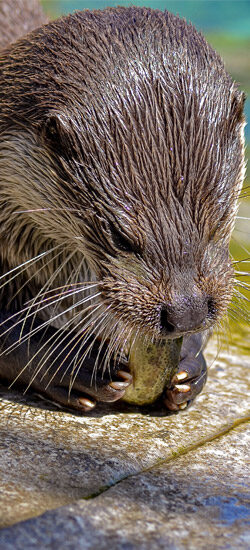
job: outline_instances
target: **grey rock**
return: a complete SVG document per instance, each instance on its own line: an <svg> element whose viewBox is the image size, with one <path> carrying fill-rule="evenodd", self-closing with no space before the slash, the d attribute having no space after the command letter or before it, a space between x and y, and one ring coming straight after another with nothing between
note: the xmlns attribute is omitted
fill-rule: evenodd
<svg viewBox="0 0 250 550"><path fill-rule="evenodd" d="M188 453L175 460L168 461L141 474L131 476L92 500L78 502L73 505L48 512L40 517L21 523L0 532L0 549L32 550L49 549L72 550L76 548L83 550L99 548L103 550L110 549L128 549L155 550L160 549L183 550L194 548L208 550L218 549L223 550L231 549L248 550L250 540L250 530L247 525L250 519L249 500L247 487L249 476L245 463L249 442L246 426L242 425L221 438Z"/></svg>
<svg viewBox="0 0 250 550"><path fill-rule="evenodd" d="M104 548L168 548L172 549L193 548L192 541L196 541L196 548L233 548L230 544L238 538L242 548L247 548L244 513L246 508L244 459L246 443L245 424L236 429L237 424L244 423L249 411L247 399L247 380L249 369L247 338L243 336L237 348L231 347L228 353L223 352L214 361L217 351L211 342L207 357L210 366L207 387L191 408L176 415L153 409L130 408L122 403L112 407L101 407L86 416L46 408L45 405L2 392L0 408L0 472L1 480L0 503L0 550L38 548ZM230 525L230 514L237 519ZM226 444L237 433L237 438Z"/></svg>

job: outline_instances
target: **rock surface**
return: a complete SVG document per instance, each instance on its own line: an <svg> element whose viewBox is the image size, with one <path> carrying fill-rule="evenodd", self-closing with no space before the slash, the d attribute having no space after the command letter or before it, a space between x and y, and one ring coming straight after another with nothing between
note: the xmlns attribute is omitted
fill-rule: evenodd
<svg viewBox="0 0 250 550"><path fill-rule="evenodd" d="M216 350L211 343L207 358L210 365L208 381L205 390L192 407L180 413L166 415L164 411L149 409L130 408L126 404L100 408L85 416L40 407L29 401L2 393L0 431L1 454L0 463L1 486L0 501L0 549L53 549L93 548L150 549L166 548L182 550L191 547L209 549L248 548L246 521L247 508L246 493L247 467L244 462L249 441L246 427L249 405L247 398L247 380L249 365L246 340L247 332L242 338L242 345L222 353L215 360Z"/></svg>
<svg viewBox="0 0 250 550"><path fill-rule="evenodd" d="M247 485L248 478L244 460L247 456L248 439L244 425L225 436L185 455L150 469L141 474L133 475L89 501L79 501L72 505L48 512L38 518L21 523L0 533L0 547L6 550L24 550L59 548L65 550L106 548L130 550L135 548L155 550L160 549L180 550L188 548L213 549L248 549L250 542L250 532L246 530L250 515Z"/></svg>

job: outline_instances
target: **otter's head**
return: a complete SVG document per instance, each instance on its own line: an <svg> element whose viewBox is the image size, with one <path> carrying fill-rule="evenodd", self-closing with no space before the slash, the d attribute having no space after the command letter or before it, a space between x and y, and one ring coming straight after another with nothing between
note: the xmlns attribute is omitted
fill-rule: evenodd
<svg viewBox="0 0 250 550"><path fill-rule="evenodd" d="M1 169L6 185L4 190L9 210L30 210L21 223L35 229L34 235L62 243L65 248L82 253L99 282L103 302L109 307L110 315L128 331L143 331L157 337L176 338L188 332L201 331L216 323L225 312L232 296L233 272L228 249L243 177L243 97L227 73L220 58L192 26L169 13L137 8L120 8L96 12L82 12L63 18L36 31L4 52L2 59L2 79L0 88L2 141L0 152ZM48 210L48 216L36 211L37 207Z"/></svg>

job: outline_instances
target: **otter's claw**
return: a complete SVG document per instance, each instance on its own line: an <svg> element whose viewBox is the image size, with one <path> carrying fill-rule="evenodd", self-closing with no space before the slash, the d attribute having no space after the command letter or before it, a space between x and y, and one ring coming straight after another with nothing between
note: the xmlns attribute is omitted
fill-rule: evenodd
<svg viewBox="0 0 250 550"><path fill-rule="evenodd" d="M117 373L117 376L119 376L124 379L127 383L127 385L130 385L132 382L133 378L131 374L123 370L119 370Z"/></svg>
<svg viewBox="0 0 250 550"><path fill-rule="evenodd" d="M126 371L120 370L117 372L117 376L121 377L124 380L122 381L113 381L108 385L111 386L113 389L118 390L123 390L125 391L128 386L132 383L132 375Z"/></svg>
<svg viewBox="0 0 250 550"><path fill-rule="evenodd" d="M119 397L116 398L119 399L123 396L125 391L132 381L132 375L127 372L122 370L118 370L120 371L117 371L117 376L122 378L124 380L122 381L113 381L109 383L109 387L119 392Z"/></svg>
<svg viewBox="0 0 250 550"><path fill-rule="evenodd" d="M81 407L84 411L85 412L87 412L93 409L96 405L96 403L87 398L81 397L78 400Z"/></svg>
<svg viewBox="0 0 250 550"><path fill-rule="evenodd" d="M183 382L182 381L187 379L188 377L188 373L185 371L181 371L177 373L174 377L172 381L174 384L178 384L179 382Z"/></svg>

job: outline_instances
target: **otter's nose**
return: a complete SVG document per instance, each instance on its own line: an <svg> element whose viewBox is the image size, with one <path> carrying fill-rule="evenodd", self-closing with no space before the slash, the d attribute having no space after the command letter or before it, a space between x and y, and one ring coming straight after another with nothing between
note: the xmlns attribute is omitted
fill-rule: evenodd
<svg viewBox="0 0 250 550"><path fill-rule="evenodd" d="M209 312L209 300L195 297L188 297L180 296L177 303L173 304L163 305L160 312L160 330L161 336L169 336L171 338L178 334L201 328Z"/></svg>

